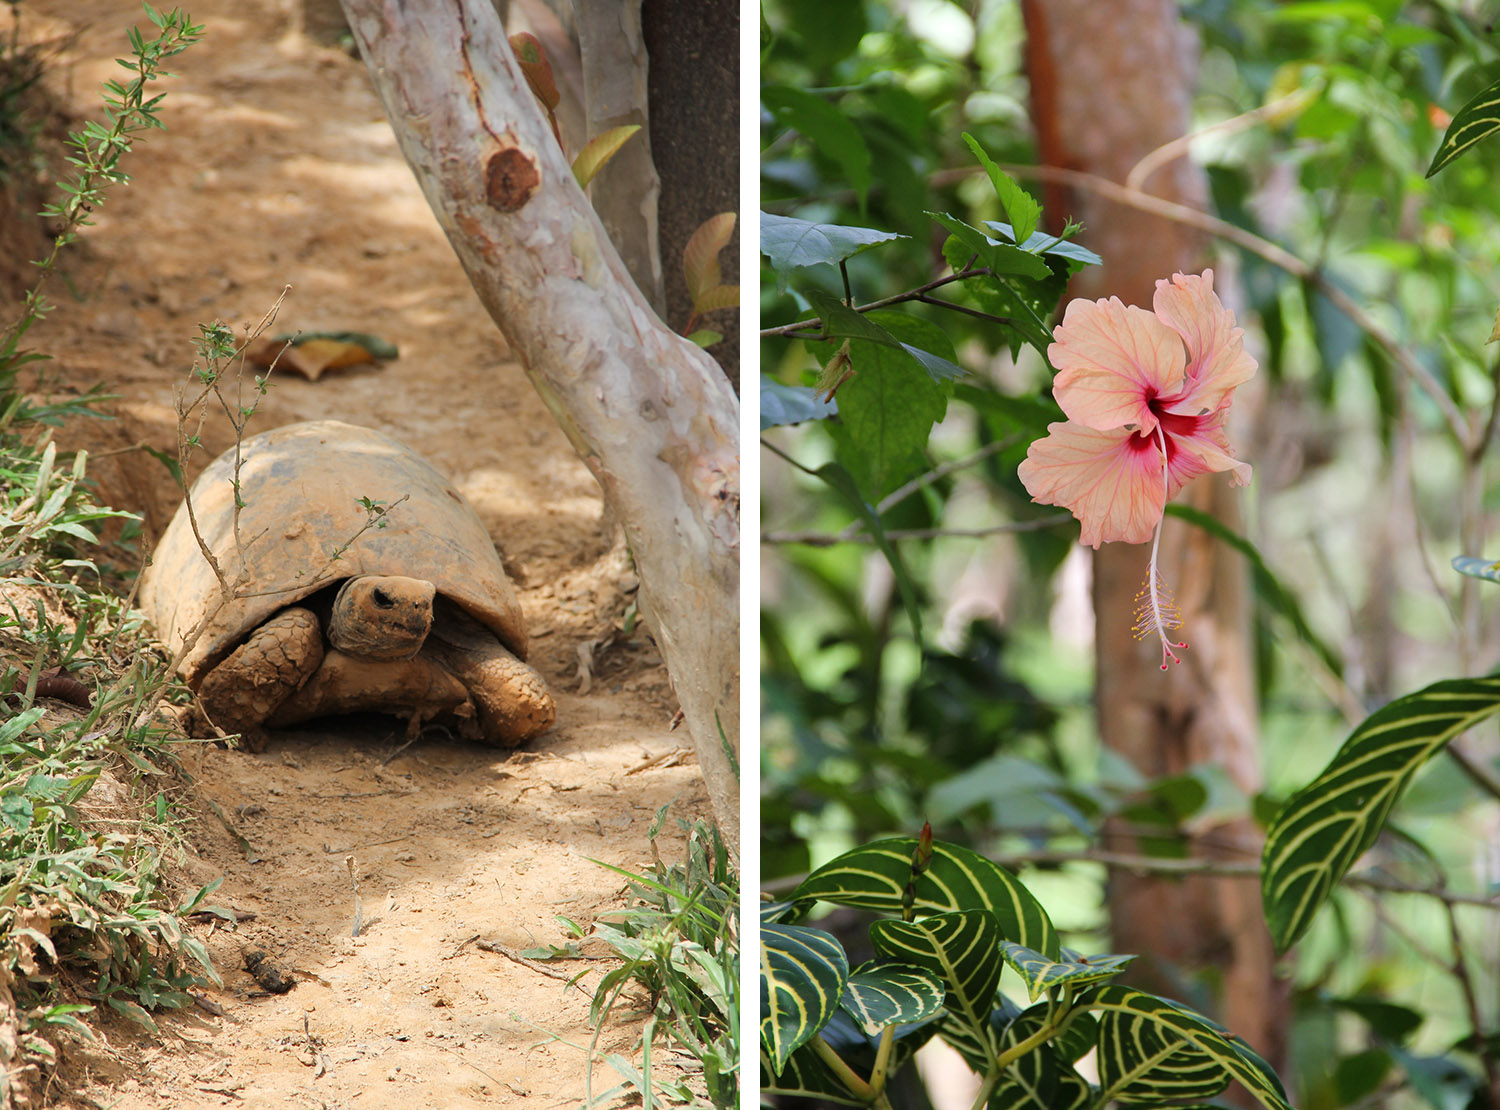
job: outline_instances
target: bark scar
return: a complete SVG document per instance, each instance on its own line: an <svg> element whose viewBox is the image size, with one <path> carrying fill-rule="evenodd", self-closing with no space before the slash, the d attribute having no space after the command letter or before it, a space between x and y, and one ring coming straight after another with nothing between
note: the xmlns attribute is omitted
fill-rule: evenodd
<svg viewBox="0 0 1500 1110"><path fill-rule="evenodd" d="M538 190L540 183L540 175L534 160L520 149L512 146L503 148L491 155L486 162L485 181L486 198L489 205L503 212L513 212L525 205Z"/></svg>

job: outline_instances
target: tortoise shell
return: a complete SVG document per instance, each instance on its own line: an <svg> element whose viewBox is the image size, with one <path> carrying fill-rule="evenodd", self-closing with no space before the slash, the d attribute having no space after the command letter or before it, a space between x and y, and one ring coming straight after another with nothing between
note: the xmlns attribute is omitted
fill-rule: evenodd
<svg viewBox="0 0 1500 1110"><path fill-rule="evenodd" d="M437 470L407 446L375 430L333 421L290 424L255 436L241 443L239 549L234 541L234 449L218 457L193 484L191 501L201 534L237 595L222 606L220 584L194 538L185 502L170 522L143 577L139 603L153 621L162 641L174 655L201 621L205 628L178 666L191 687L273 614L345 579L365 574L400 575L425 579L489 628L512 653L525 659L527 636L519 603L488 532L470 504ZM363 497L389 507L380 523L361 532L368 516Z"/></svg>

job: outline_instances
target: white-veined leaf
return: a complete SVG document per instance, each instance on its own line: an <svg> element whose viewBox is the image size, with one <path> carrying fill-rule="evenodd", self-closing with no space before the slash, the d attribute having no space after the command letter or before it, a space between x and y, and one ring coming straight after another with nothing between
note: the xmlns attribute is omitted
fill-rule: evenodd
<svg viewBox="0 0 1500 1110"><path fill-rule="evenodd" d="M1468 102L1453 118L1425 175L1430 178L1476 143L1500 129L1500 81L1484 90Z"/></svg>
<svg viewBox="0 0 1500 1110"><path fill-rule="evenodd" d="M1060 1051L1062 1033L1057 1039L1047 1042L1017 1058L1003 1073L987 1105L989 1110L1079 1110L1093 1104L1094 1093L1089 1083L1078 1074ZM999 1050L1004 1052L1040 1031L1048 1017L1048 1004L1030 1008L1016 1017L999 1035ZM1071 1024L1089 1015L1079 1013Z"/></svg>
<svg viewBox="0 0 1500 1110"><path fill-rule="evenodd" d="M761 930L762 957L760 983L761 1041L774 1063L773 1071L778 1073L795 1050L816 1035L834 1014L849 973L847 958L837 940L825 931L804 926L763 924Z"/></svg>
<svg viewBox="0 0 1500 1110"><path fill-rule="evenodd" d="M877 952L893 960L914 965L933 973L944 985L947 1016L941 1032L976 1070L983 1070L994 1049L990 1020L1003 963L999 950L1000 928L994 914L987 910L972 909L929 916L913 922L887 919L872 923L869 936Z"/></svg>
<svg viewBox="0 0 1500 1110"><path fill-rule="evenodd" d="M1055 961L1025 946L1009 941L1002 941L1003 958L1013 967L1026 983L1033 1002L1048 989L1067 983L1077 987L1109 979L1120 972L1135 959L1135 955L1098 955L1085 958L1066 950Z"/></svg>
<svg viewBox="0 0 1500 1110"><path fill-rule="evenodd" d="M1142 991L1109 983L1090 993L1080 1004L1101 1014L1101 1037L1103 1020L1113 1013L1157 1027L1159 1036L1187 1041L1215 1061L1269 1110L1291 1110L1282 1084L1266 1062L1244 1043L1227 1035L1207 1019L1186 1008Z"/></svg>
<svg viewBox="0 0 1500 1110"><path fill-rule="evenodd" d="M875 1036L886 1026L918 1022L935 1015L943 1006L945 995L944 986L931 971L907 964L876 960L867 962L851 972L839 1005L868 1033Z"/></svg>
<svg viewBox="0 0 1500 1110"><path fill-rule="evenodd" d="M1500 562L1472 556L1458 556L1451 560L1452 567L1459 572L1466 575L1500 583Z"/></svg>
<svg viewBox="0 0 1500 1110"><path fill-rule="evenodd" d="M1022 883L1006 869L968 849L941 841L933 843L933 856L915 884L913 908L920 915L983 907L995 913L1003 938L1015 941L1054 959L1059 955L1059 941L1047 913ZM892 914L901 914L904 889L911 878L911 863L917 843L916 838L894 838L874 842L846 853L815 870L792 894L793 901L816 899Z"/></svg>
<svg viewBox="0 0 1500 1110"><path fill-rule="evenodd" d="M1263 851L1261 872L1264 912L1278 952L1284 952L1302 935L1336 883L1377 838L1397 798L1420 767L1454 737L1500 710L1500 675L1483 678L1442 681L1391 702L1365 719L1352 733L1318 778L1290 799L1273 820Z"/></svg>
<svg viewBox="0 0 1500 1110"><path fill-rule="evenodd" d="M1195 1044L1154 1021L1122 1011L1110 1011L1100 1019L1098 1067L1101 1086L1107 1098L1127 1104L1147 1103L1153 1105L1170 1100L1213 1097L1227 1086L1231 1076L1221 1064Z"/></svg>

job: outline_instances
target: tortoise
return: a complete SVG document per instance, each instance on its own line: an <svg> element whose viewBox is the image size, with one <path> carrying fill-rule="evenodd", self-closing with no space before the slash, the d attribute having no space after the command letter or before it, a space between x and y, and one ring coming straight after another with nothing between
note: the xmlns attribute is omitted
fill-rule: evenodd
<svg viewBox="0 0 1500 1110"><path fill-rule="evenodd" d="M237 547L233 448L214 461L194 483L190 496L199 531L233 590L228 600L194 536L187 502L180 506L158 544L140 587L141 605L172 654L183 653L177 670L198 696L188 729L200 738L237 731L254 751L264 744L263 726L280 727L327 715L372 710L407 717L409 737L430 721L451 724L461 737L512 748L552 726L556 708L541 676L526 663L527 635L519 603L489 534L468 501L427 462L405 445L376 431L330 420L287 425L242 441Z"/></svg>

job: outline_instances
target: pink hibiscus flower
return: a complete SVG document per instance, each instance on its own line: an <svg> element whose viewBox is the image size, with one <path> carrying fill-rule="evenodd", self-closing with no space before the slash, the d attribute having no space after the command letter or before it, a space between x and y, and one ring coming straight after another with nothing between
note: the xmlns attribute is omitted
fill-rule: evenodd
<svg viewBox="0 0 1500 1110"><path fill-rule="evenodd" d="M1066 507L1081 521L1081 540L1096 548L1104 542L1153 543L1150 574L1141 594L1138 629L1143 636L1155 631L1162 637L1164 660L1176 660L1164 630L1177 627L1175 611L1155 568L1164 505L1191 479L1205 473L1231 471L1235 485L1248 484L1252 468L1234 458L1223 426L1234 389L1255 374L1256 361L1243 351L1243 332L1212 290L1212 269L1199 276L1178 274L1157 282L1152 314L1116 299L1070 302L1048 353L1057 370L1053 394L1069 420L1049 425L1049 435L1033 443L1018 473L1034 501Z"/></svg>

